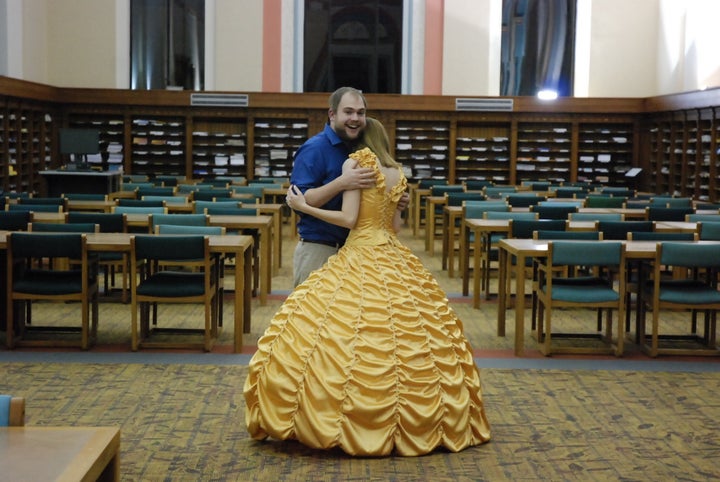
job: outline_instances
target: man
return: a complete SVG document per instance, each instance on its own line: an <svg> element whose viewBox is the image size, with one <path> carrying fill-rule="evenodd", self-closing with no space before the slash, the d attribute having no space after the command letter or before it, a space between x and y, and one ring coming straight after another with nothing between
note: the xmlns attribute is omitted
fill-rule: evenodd
<svg viewBox="0 0 720 482"><path fill-rule="evenodd" d="M342 166L361 138L366 121L367 102L362 92L351 87L341 87L331 94L329 101L328 122L322 131L305 142L295 153L291 182L303 192L309 205L336 210L341 210L342 192L346 190L369 188L375 185L375 175L372 169L366 168L353 169L346 173L342 174ZM325 222L308 215L301 215L298 222L300 241L297 245L294 255L294 282L295 286L303 282L312 271L321 267L330 256L336 253L343 244L348 234L348 230Z"/></svg>

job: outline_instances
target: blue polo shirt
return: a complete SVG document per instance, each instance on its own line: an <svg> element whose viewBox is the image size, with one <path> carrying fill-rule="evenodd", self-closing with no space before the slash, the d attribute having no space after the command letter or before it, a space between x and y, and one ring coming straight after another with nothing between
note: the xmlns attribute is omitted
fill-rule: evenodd
<svg viewBox="0 0 720 482"><path fill-rule="evenodd" d="M320 187L339 177L342 173L342 166L349 154L349 149L327 123L324 130L306 141L296 152L290 182L295 185L304 193L307 189ZM323 221L308 215L299 213L298 228L300 237L309 241L323 241L343 244L350 230ZM342 199L342 192L321 208L341 211Z"/></svg>

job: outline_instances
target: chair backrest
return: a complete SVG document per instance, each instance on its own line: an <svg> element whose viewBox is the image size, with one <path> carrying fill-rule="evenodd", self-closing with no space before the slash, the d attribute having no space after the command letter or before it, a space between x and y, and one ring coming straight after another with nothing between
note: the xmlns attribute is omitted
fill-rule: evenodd
<svg viewBox="0 0 720 482"><path fill-rule="evenodd" d="M537 213L531 212L515 212L509 211L505 212L499 211L486 211L484 214L484 219L503 220L534 220L539 219Z"/></svg>
<svg viewBox="0 0 720 482"><path fill-rule="evenodd" d="M494 211L509 212L511 209L509 205L504 201L474 201L468 200L463 203L463 218L472 219L480 219L484 218L484 213L490 211Z"/></svg>
<svg viewBox="0 0 720 482"><path fill-rule="evenodd" d="M126 182L122 184L122 191L136 191L140 189L147 189L154 188L155 184L152 182L142 181L144 182Z"/></svg>
<svg viewBox="0 0 720 482"><path fill-rule="evenodd" d="M65 206L65 197L44 197L22 198L22 197L17 200L18 204L39 205L46 205Z"/></svg>
<svg viewBox="0 0 720 482"><path fill-rule="evenodd" d="M466 191L481 191L487 186L493 185L493 182L489 180L465 180L464 183Z"/></svg>
<svg viewBox="0 0 720 482"><path fill-rule="evenodd" d="M61 196L68 200L87 201L108 201L108 195L100 193L66 193Z"/></svg>
<svg viewBox="0 0 720 482"><path fill-rule="evenodd" d="M541 181L537 181L533 182L528 183L531 191L540 191L542 192L549 191L552 185L552 183L551 182Z"/></svg>
<svg viewBox="0 0 720 482"><path fill-rule="evenodd" d="M627 197L619 196L608 196L588 195L585 199L585 207L590 208L624 208L627 202Z"/></svg>
<svg viewBox="0 0 720 482"><path fill-rule="evenodd" d="M546 200L546 196L540 196L533 192L527 193L516 193L510 194L506 196L506 200L511 207L528 207L536 205L541 202Z"/></svg>
<svg viewBox="0 0 720 482"><path fill-rule="evenodd" d="M462 206L463 202L469 200L475 200L480 201L485 199L485 197L482 193L468 192L448 192L445 194L446 198L446 205L451 206Z"/></svg>
<svg viewBox="0 0 720 482"><path fill-rule="evenodd" d="M491 186L486 186L483 191L487 198L503 198L508 195L517 192L517 186L503 186L493 185Z"/></svg>
<svg viewBox="0 0 720 482"><path fill-rule="evenodd" d="M205 214L151 214L149 220L149 225L152 232L155 226L160 225L171 225L194 226L204 226L208 225L209 217Z"/></svg>
<svg viewBox="0 0 720 482"><path fill-rule="evenodd" d="M147 183L151 184L148 179L149 179L147 175L134 174L127 174L123 175L123 182L126 183Z"/></svg>
<svg viewBox="0 0 720 482"><path fill-rule="evenodd" d="M214 206L241 207L241 202L236 199L222 199L214 201L193 201L193 212L197 214L204 214L207 207Z"/></svg>
<svg viewBox="0 0 720 482"><path fill-rule="evenodd" d="M421 179L418 183L418 188L423 189L429 189L433 186L442 185L446 185L450 182L446 179Z"/></svg>
<svg viewBox="0 0 720 482"><path fill-rule="evenodd" d="M598 266L624 266L623 260L625 250L623 242L605 242L600 243L592 241L558 240L548 242L548 253L553 265L585 266L589 267Z"/></svg>
<svg viewBox="0 0 720 482"><path fill-rule="evenodd" d="M10 395L0 394L0 427L17 426L24 426L25 422L25 399L22 397L14 397Z"/></svg>
<svg viewBox="0 0 720 482"><path fill-rule="evenodd" d="M161 207L165 206L164 200L158 199L133 199L121 198L117 200L117 205L120 206L148 207Z"/></svg>
<svg viewBox="0 0 720 482"><path fill-rule="evenodd" d="M577 212L575 213L570 213L569 218L572 221L624 221L624 215L620 213L597 213Z"/></svg>
<svg viewBox="0 0 720 482"><path fill-rule="evenodd" d="M431 196L442 196L446 193L455 192L463 192L465 189L464 185L458 184L450 184L446 185L437 185L430 188L431 192Z"/></svg>
<svg viewBox="0 0 720 482"><path fill-rule="evenodd" d="M113 213L136 214L167 214L167 207L143 206L115 206L111 209Z"/></svg>
<svg viewBox="0 0 720 482"><path fill-rule="evenodd" d="M142 187L138 189L137 194L137 198L141 199L145 196L155 195L156 196L162 196L175 195L177 188L172 186L165 187L157 186L151 187Z"/></svg>
<svg viewBox="0 0 720 482"><path fill-rule="evenodd" d="M9 211L48 212L63 212L63 205L51 204L50 205L44 204L7 204L5 208Z"/></svg>
<svg viewBox="0 0 720 482"><path fill-rule="evenodd" d="M189 203L189 195L176 194L176 195L159 196L151 195L142 197L141 201L150 202L157 202L164 203L165 206L174 205L183 205Z"/></svg>
<svg viewBox="0 0 720 482"><path fill-rule="evenodd" d="M90 233L99 232L99 225L92 223L44 223L32 222L28 224L27 232L56 232L60 233L64 232L69 233Z"/></svg>
<svg viewBox="0 0 720 482"><path fill-rule="evenodd" d="M0 211L0 230L7 231L25 231L29 222L31 222L31 211Z"/></svg>
<svg viewBox="0 0 720 482"><path fill-rule="evenodd" d="M531 239L533 236L533 232L539 230L562 231L566 229L566 221L562 220L536 219L531 220L515 219L510 221L510 237L517 238Z"/></svg>
<svg viewBox="0 0 720 482"><path fill-rule="evenodd" d="M263 199L263 193L264 187L259 185L253 186L234 186L230 189L236 194L247 194L253 197L257 198L261 200Z"/></svg>
<svg viewBox="0 0 720 482"><path fill-rule="evenodd" d="M705 244L677 242L665 242L658 243L657 252L657 258L662 266L678 266L691 268L696 267L714 268L715 269L720 268L720 243Z"/></svg>
<svg viewBox="0 0 720 482"><path fill-rule="evenodd" d="M552 205L548 204L546 205L539 205L531 206L531 211L537 213L540 219L560 219L567 220L570 213L579 211L577 206L569 205Z"/></svg>
<svg viewBox="0 0 720 482"><path fill-rule="evenodd" d="M203 189L192 192L193 200L198 201L212 201L216 199L225 198L231 198L233 194L233 189L224 189L215 188L211 189Z"/></svg>
<svg viewBox="0 0 720 482"><path fill-rule="evenodd" d="M698 230L700 240L707 240L720 241L720 222L703 221L698 223Z"/></svg>
<svg viewBox="0 0 720 482"><path fill-rule="evenodd" d="M686 215L694 213L694 207L666 207L650 206L646 208L647 219L651 221L684 221L686 216Z"/></svg>
<svg viewBox="0 0 720 482"><path fill-rule="evenodd" d="M207 257L209 250L208 240L207 236L201 235L172 236L142 235L132 236L131 243L131 249L134 254L134 259L143 259L163 261L191 261Z"/></svg>
<svg viewBox="0 0 720 482"><path fill-rule="evenodd" d="M655 231L651 232L629 232L627 240L642 241L694 241L698 239L698 234L693 232L658 232Z"/></svg>
<svg viewBox="0 0 720 482"><path fill-rule="evenodd" d="M649 202L649 206L670 207L693 207L693 202L692 198L667 197L659 196L657 197L652 197Z"/></svg>
<svg viewBox="0 0 720 482"><path fill-rule="evenodd" d="M599 231L561 231L537 230L533 234L533 239L542 240L551 240L555 239L562 240L603 240L602 233Z"/></svg>
<svg viewBox="0 0 720 482"><path fill-rule="evenodd" d="M78 259L82 257L86 242L85 233L42 233L12 232L8 238L8 246L11 250L11 255L13 259L24 258L67 258Z"/></svg>
<svg viewBox="0 0 720 482"><path fill-rule="evenodd" d="M585 197L587 192L585 188L577 186L560 186L555 189L554 190L556 198L568 199Z"/></svg>
<svg viewBox="0 0 720 482"><path fill-rule="evenodd" d="M720 222L720 213L715 214L705 213L692 213L686 215L685 221L690 222Z"/></svg>
<svg viewBox="0 0 720 482"><path fill-rule="evenodd" d="M206 214L211 215L232 215L257 216L257 208L253 208L234 206L228 206L223 203L209 206L205 208Z"/></svg>
<svg viewBox="0 0 720 482"><path fill-rule="evenodd" d="M161 183L163 187L173 187L178 185L179 181L185 180L185 176L161 175L155 177L154 181L156 184Z"/></svg>
<svg viewBox="0 0 720 482"><path fill-rule="evenodd" d="M103 213L70 211L66 216L66 223L70 224L77 223L90 223L98 225L100 232L111 232L120 233L127 232L127 218L126 214L120 213Z"/></svg>
<svg viewBox="0 0 720 482"><path fill-rule="evenodd" d="M635 190L625 187L621 187L605 186L600 189L601 194L608 194L614 196L618 196L622 197L631 198L635 196Z"/></svg>
<svg viewBox="0 0 720 482"><path fill-rule="evenodd" d="M649 232L653 231L653 222L649 221L599 221L597 230L603 232L603 239L608 240L626 240L628 232Z"/></svg>
<svg viewBox="0 0 720 482"><path fill-rule="evenodd" d="M155 234L182 234L205 235L222 235L226 234L226 228L223 226L205 226L185 225L163 224L156 224L154 228Z"/></svg>

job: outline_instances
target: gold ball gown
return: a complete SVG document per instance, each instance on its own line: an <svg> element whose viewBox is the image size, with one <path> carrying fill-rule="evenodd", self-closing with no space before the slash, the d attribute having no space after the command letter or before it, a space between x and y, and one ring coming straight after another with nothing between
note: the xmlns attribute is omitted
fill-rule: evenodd
<svg viewBox="0 0 720 482"><path fill-rule="evenodd" d="M254 439L296 440L316 449L338 448L354 456L420 456L440 447L455 452L490 440L490 429L483 406L480 377L461 324L436 280L409 249L400 243L392 228L392 218L408 180L401 174L400 182L388 190L374 153L365 149L351 154L363 166L377 169L376 188L363 190L358 219L343 248L290 294L259 341L244 387L247 429Z"/></svg>

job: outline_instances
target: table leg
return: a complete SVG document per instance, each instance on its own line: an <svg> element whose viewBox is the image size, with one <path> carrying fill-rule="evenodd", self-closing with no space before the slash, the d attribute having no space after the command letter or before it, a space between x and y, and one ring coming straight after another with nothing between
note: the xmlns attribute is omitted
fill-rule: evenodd
<svg viewBox="0 0 720 482"><path fill-rule="evenodd" d="M525 279L525 270L526 256L519 253L516 257L515 275L516 277L515 312L515 339L514 348L516 356L522 356L524 349L524 331Z"/></svg>
<svg viewBox="0 0 720 482"><path fill-rule="evenodd" d="M482 241L479 232L475 232L473 242L473 308L480 308L481 284L481 280L482 276L481 271L481 257Z"/></svg>
<svg viewBox="0 0 720 482"><path fill-rule="evenodd" d="M508 255L506 250L499 246L498 257L498 267L499 271L498 278L498 304L497 327L497 336L506 336L506 331L505 323L506 321L507 297L506 295L507 283Z"/></svg>

